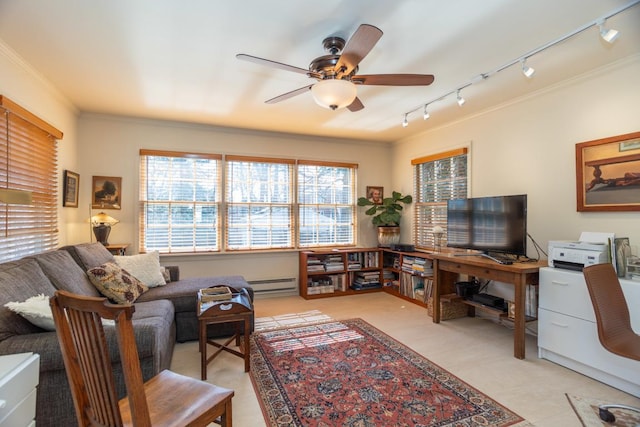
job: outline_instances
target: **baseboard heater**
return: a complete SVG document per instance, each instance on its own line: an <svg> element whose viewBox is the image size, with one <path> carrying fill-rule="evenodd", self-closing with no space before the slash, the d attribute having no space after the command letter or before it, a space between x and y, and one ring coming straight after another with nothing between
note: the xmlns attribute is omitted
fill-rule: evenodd
<svg viewBox="0 0 640 427"><path fill-rule="evenodd" d="M262 295L282 293L287 293L291 294L297 292L297 278L290 277L288 278L279 278L265 279L247 280L248 284L252 287L256 295Z"/></svg>

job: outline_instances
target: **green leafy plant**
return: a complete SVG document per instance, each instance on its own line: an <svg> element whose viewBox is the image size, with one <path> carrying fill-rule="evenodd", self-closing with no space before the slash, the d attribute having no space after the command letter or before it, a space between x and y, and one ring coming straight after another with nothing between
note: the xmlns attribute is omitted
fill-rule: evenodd
<svg viewBox="0 0 640 427"><path fill-rule="evenodd" d="M357 202L358 206L364 207L367 206L372 206L364 212L367 215L372 216L372 223L376 226L399 226L403 208L403 204L410 204L412 201L412 195L403 196L400 192L393 191L391 197L384 198L381 204L376 204L364 197L360 197Z"/></svg>

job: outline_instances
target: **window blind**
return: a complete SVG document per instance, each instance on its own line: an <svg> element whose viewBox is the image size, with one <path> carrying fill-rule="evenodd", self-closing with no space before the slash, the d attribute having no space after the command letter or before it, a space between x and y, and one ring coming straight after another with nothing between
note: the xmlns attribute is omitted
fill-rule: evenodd
<svg viewBox="0 0 640 427"><path fill-rule="evenodd" d="M417 248L428 248L434 246L433 228L437 226L447 229L447 200L467 197L468 184L467 155L467 148L458 149L412 160L412 164L414 168L414 186L415 202L414 207L415 211L414 220L414 241ZM442 240L441 244L446 247L446 232Z"/></svg>
<svg viewBox="0 0 640 427"><path fill-rule="evenodd" d="M6 261L54 249L58 246L57 213L57 139L62 139L63 133L5 97L0 95L0 113L3 117L0 121L0 188L27 191L32 193L32 203L28 205L8 204L0 203L0 262Z"/></svg>
<svg viewBox="0 0 640 427"><path fill-rule="evenodd" d="M151 150L140 150L140 195L139 240L140 251L158 250L163 253L208 252L220 250L220 198L221 178L220 173L221 155Z"/></svg>

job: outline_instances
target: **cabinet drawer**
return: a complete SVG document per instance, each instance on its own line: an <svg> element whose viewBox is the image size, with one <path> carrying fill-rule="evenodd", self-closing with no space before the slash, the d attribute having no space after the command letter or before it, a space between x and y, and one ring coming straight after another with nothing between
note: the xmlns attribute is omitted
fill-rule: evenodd
<svg viewBox="0 0 640 427"><path fill-rule="evenodd" d="M538 322L538 346L544 349L576 361L591 368L601 371L635 385L640 385L640 372L637 361L616 355L603 348L598 339L597 326L594 322L587 321L549 311L544 309L540 309Z"/></svg>
<svg viewBox="0 0 640 427"><path fill-rule="evenodd" d="M540 272L539 307L549 310L569 315L575 317L595 322L595 315L585 282L582 274L576 272L547 268L542 268Z"/></svg>
<svg viewBox="0 0 640 427"><path fill-rule="evenodd" d="M4 404L0 409L0 423L4 423L5 418L31 393L34 391L38 383L39 375L39 355L31 355L15 365L0 379L0 399ZM23 355L10 355L6 358L14 359ZM35 411L31 415L32 419Z"/></svg>
<svg viewBox="0 0 640 427"><path fill-rule="evenodd" d="M6 418L0 419L0 427L18 427L34 425L34 416L36 412L36 400L37 392L34 387L27 396L14 407L10 408Z"/></svg>

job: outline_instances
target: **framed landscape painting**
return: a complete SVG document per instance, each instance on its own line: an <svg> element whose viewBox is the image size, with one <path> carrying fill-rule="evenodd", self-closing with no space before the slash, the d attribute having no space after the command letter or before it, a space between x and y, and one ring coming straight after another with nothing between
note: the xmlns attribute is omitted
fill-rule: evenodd
<svg viewBox="0 0 640 427"><path fill-rule="evenodd" d="M92 183L92 208L105 209L121 209L121 193L122 177L115 177L93 176Z"/></svg>
<svg viewBox="0 0 640 427"><path fill-rule="evenodd" d="M640 132L627 134L591 141L576 144L576 175L577 211L640 211Z"/></svg>

